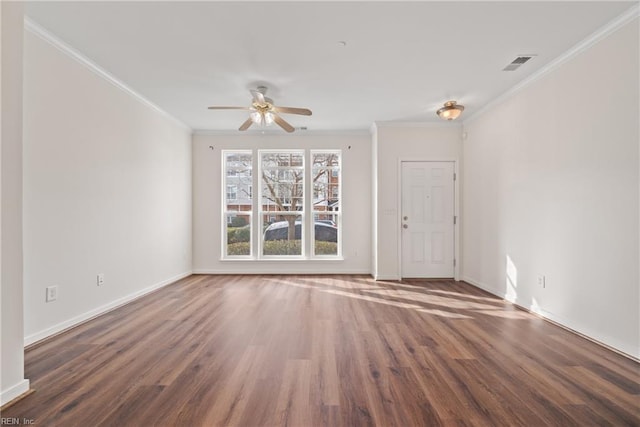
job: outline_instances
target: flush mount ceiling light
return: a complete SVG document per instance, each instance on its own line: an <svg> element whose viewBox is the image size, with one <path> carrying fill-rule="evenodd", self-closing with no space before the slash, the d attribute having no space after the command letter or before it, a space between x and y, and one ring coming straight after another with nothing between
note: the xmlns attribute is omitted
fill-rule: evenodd
<svg viewBox="0 0 640 427"><path fill-rule="evenodd" d="M461 114L465 107L457 104L457 102L452 100L452 101L445 102L444 106L437 111L437 115L441 118L449 121L457 119Z"/></svg>

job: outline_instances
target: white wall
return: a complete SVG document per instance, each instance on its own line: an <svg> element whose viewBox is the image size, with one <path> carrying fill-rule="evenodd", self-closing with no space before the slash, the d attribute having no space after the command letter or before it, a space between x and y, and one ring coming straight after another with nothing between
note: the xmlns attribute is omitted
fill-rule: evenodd
<svg viewBox="0 0 640 427"><path fill-rule="evenodd" d="M639 357L639 153L639 34L637 18L623 28L465 125L468 136L464 142L463 239L463 279L515 302L628 354ZM537 275L546 275L546 289L537 284Z"/></svg>
<svg viewBox="0 0 640 427"><path fill-rule="evenodd" d="M0 366L0 406L29 390L29 381L24 378L23 323L23 286L22 191L22 49L23 7L20 2L2 2L0 6L1 46L0 79L1 107L0 111L1 129L1 175L1 210L0 285L1 315Z"/></svg>
<svg viewBox="0 0 640 427"><path fill-rule="evenodd" d="M195 134L193 141L193 170L194 212L193 216L194 238L194 273L341 273L365 274L370 272L371 188L371 143L369 134L338 134L334 135L297 133L291 134L278 133L274 134L234 134L230 135L210 134ZM232 149L338 149L342 150L342 216L343 260L247 261L221 261L221 191L222 167L221 150Z"/></svg>
<svg viewBox="0 0 640 427"><path fill-rule="evenodd" d="M399 280L401 276L398 247L401 239L399 213L399 161L404 160L423 160L458 161L461 156L461 127L459 123L426 124L400 124L377 122L374 134L374 157L376 174L374 187L378 190L373 199L373 209L376 213L375 230L377 237L377 244L374 248L372 275L378 280Z"/></svg>
<svg viewBox="0 0 640 427"><path fill-rule="evenodd" d="M25 341L29 343L132 298L191 273L191 131L145 104L30 31L26 31L24 60L24 229L25 279ZM58 285L58 301L45 304L45 287ZM98 273L104 273L106 283L98 288L95 280Z"/></svg>

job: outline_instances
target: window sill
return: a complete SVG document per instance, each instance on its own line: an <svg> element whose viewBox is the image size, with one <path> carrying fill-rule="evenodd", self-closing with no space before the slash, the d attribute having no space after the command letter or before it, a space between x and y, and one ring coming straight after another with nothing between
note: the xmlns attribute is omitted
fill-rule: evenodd
<svg viewBox="0 0 640 427"><path fill-rule="evenodd" d="M248 262L252 263L257 262L319 262L329 262L344 261L344 257L340 256L340 257L313 258L304 257L288 258L272 257L274 258L220 258L219 261L222 262Z"/></svg>

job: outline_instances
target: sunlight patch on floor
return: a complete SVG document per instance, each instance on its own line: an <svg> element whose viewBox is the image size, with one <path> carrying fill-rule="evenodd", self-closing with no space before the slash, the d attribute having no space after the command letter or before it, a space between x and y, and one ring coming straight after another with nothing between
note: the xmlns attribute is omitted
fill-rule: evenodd
<svg viewBox="0 0 640 427"><path fill-rule="evenodd" d="M455 309L467 309L469 310L474 309L478 310L483 309L495 309L497 308L491 305L445 297L401 290L374 290L366 292L383 294L387 296L398 298L408 299L425 303L442 306Z"/></svg>
<svg viewBox="0 0 640 427"><path fill-rule="evenodd" d="M313 289L325 293L342 296L391 306L408 309L412 309L424 313L445 317L458 319L463 318L473 318L468 316L441 310L428 309L419 305L390 300L385 299L373 296L357 294L335 289L322 289L315 285L299 283L292 281L282 280L278 280L279 283L306 289ZM373 290L382 293L394 290Z"/></svg>
<svg viewBox="0 0 640 427"><path fill-rule="evenodd" d="M509 319L530 319L532 316L525 312L514 310L515 311L497 310L473 310L476 312L482 314Z"/></svg>
<svg viewBox="0 0 640 427"><path fill-rule="evenodd" d="M336 286L342 289L331 289L336 284L328 282L319 283L317 278L311 278L301 281L296 281L279 278L268 281L306 289L310 289L325 293L406 309L412 309L422 313L454 319L473 319L472 313L481 314L508 319L530 319L528 313L511 310L505 310L500 300L484 297L479 297L443 290L432 290L417 286L405 285L405 287L420 289L426 293L400 289L392 289L387 286L377 286L373 283L361 283L352 288L345 286ZM444 309L430 308L409 302L397 301L401 299L434 306L439 306ZM464 298L473 298L483 301L491 302L497 305L471 301ZM465 314L452 311L448 311L443 309L460 310L468 310ZM452 296L448 297L433 294L438 293ZM351 290L364 293L349 292Z"/></svg>
<svg viewBox="0 0 640 427"><path fill-rule="evenodd" d="M421 308L416 310L423 313L445 317L457 319L473 319L473 317L461 314L434 309Z"/></svg>
<svg viewBox="0 0 640 427"><path fill-rule="evenodd" d="M431 293L435 293L447 295L454 297L458 297L463 298L476 300L480 301L484 301L500 305L504 305L503 301L496 298L476 296L472 295L464 294L456 292L443 290L438 290L426 289L426 292Z"/></svg>
<svg viewBox="0 0 640 427"><path fill-rule="evenodd" d="M320 289L320 291L331 294L345 296L358 299L367 301L380 303L393 306L404 308L418 309L423 307L418 305L388 300L371 296L366 295L354 294L338 290L328 289Z"/></svg>

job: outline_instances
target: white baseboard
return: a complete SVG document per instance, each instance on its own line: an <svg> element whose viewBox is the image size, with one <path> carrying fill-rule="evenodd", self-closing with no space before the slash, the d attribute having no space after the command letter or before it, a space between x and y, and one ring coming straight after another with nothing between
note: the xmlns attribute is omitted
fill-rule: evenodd
<svg viewBox="0 0 640 427"><path fill-rule="evenodd" d="M498 292L486 284L475 280L467 276L462 275L461 280L470 284L502 299L506 300L510 302L515 303L515 301L508 299L505 293Z"/></svg>
<svg viewBox="0 0 640 427"><path fill-rule="evenodd" d="M255 270L245 271L240 268L234 269L197 269L193 270L193 274L227 275L256 275L269 274L292 275L303 275L307 274L318 275L370 275L370 271L357 269L351 270L329 271L325 268L321 269L313 269L297 271L291 270L288 266L286 269L274 267L272 268L262 268Z"/></svg>
<svg viewBox="0 0 640 427"><path fill-rule="evenodd" d="M397 281L401 280L398 276L392 275L378 275L373 278L377 281Z"/></svg>
<svg viewBox="0 0 640 427"><path fill-rule="evenodd" d="M17 398L28 391L30 384L28 379L24 379L16 384L1 392L0 397L0 406L3 406L8 403Z"/></svg>
<svg viewBox="0 0 640 427"><path fill-rule="evenodd" d="M587 330L583 327L570 320L544 310L538 306L524 303L517 299L510 298L504 293L498 292L482 282L477 281L467 276L463 276L461 280L487 292L539 316L564 329L568 330L593 342L631 359L636 361L640 360L640 349L636 349L628 348L622 343L615 342L607 337L602 337L595 333Z"/></svg>
<svg viewBox="0 0 640 427"><path fill-rule="evenodd" d="M496 291L486 284L475 280L467 276L463 276L462 280L474 286L492 294L519 307L553 322L567 329L583 334L572 326L570 321L545 310L540 307L525 303L517 298L511 298L505 293Z"/></svg>
<svg viewBox="0 0 640 427"><path fill-rule="evenodd" d="M180 274L158 283L123 297L117 299L111 302L72 318L40 331L25 337L24 342L25 347L56 334L85 322L123 305L128 303L147 294L191 275L191 270Z"/></svg>

